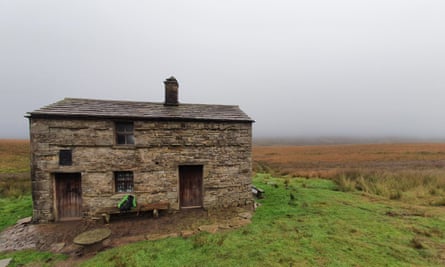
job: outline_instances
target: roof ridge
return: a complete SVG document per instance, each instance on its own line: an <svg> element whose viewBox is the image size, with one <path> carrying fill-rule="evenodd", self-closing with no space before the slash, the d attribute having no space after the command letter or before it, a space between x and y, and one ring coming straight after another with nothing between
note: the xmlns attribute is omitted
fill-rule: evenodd
<svg viewBox="0 0 445 267"><path fill-rule="evenodd" d="M67 100L72 100L89 101L110 102L135 103L156 104L164 105L164 103L162 102L139 101L133 100L126 100L106 99L85 98L67 97L65 97L65 98L54 103L53 104L55 104L62 101ZM189 105L210 106L214 106L235 107L239 107L239 105L223 104L213 104L193 103L184 103L180 102L179 105ZM51 104L49 104L49 105L53 105Z"/></svg>
<svg viewBox="0 0 445 267"><path fill-rule="evenodd" d="M253 122L253 120L236 105L197 104L184 103L177 106L166 106L162 103L137 101L117 100L90 99L86 98L70 98L68 97L28 113L27 117L73 117L130 118L173 120L199 120L222 121L234 121Z"/></svg>

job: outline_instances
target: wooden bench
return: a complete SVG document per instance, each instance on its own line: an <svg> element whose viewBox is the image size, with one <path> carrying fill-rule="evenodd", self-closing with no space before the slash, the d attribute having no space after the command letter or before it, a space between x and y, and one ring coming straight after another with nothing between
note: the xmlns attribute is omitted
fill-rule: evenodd
<svg viewBox="0 0 445 267"><path fill-rule="evenodd" d="M108 224L110 222L110 218L112 214L121 214L136 213L136 216L139 216L141 212L143 212L152 211L154 217L158 217L159 211L162 210L168 210L169 208L169 203L167 202L159 202L155 203L138 203L136 208L131 208L133 209L123 212L122 213L118 207L109 207L100 209L96 214L102 216L104 222Z"/></svg>

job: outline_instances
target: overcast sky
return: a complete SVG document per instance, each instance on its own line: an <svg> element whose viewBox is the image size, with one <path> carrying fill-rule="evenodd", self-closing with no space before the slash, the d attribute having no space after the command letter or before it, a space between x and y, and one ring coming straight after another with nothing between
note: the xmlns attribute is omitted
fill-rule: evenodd
<svg viewBox="0 0 445 267"><path fill-rule="evenodd" d="M129 100L163 102L163 81L172 75L179 79L179 101L186 103L231 104L238 105L255 120L253 136L354 136L445 137L445 0L334 0L214 1L210 0L144 1L42 1L0 0L0 138L28 138L28 124L25 113L67 97Z"/></svg>

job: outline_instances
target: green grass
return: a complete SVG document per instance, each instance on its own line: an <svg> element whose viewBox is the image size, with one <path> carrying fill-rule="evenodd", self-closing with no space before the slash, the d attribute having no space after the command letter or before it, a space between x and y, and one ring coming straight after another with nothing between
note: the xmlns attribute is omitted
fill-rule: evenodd
<svg viewBox="0 0 445 267"><path fill-rule="evenodd" d="M294 179L274 178L269 175L258 174L253 182L266 191L266 197L260 201L263 205L257 210L250 225L233 231L221 232L213 235L203 233L187 239L173 238L157 241L145 241L105 251L85 262L82 266L291 266L440 266L444 264L445 232L445 217L439 207L412 207L393 200L355 193L338 191L333 181L317 179Z"/></svg>
<svg viewBox="0 0 445 267"><path fill-rule="evenodd" d="M0 216L0 231L1 231L10 226L15 224L20 218L28 217L32 215L32 200L30 195L26 195L28 196L24 196L16 198L0 198L0 214L3 216Z"/></svg>
<svg viewBox="0 0 445 267"><path fill-rule="evenodd" d="M0 259L11 258L13 260L9 263L8 267L29 266L57 266L57 263L67 258L66 255L59 254L55 254L48 252L38 252L31 250L24 250L22 251L10 252L4 253L6 252L0 253Z"/></svg>
<svg viewBox="0 0 445 267"><path fill-rule="evenodd" d="M19 219L33 215L32 214L32 204L31 195L14 198L0 198L0 220L0 231L2 231L6 228L15 224ZM67 255L55 254L48 252L42 252L31 250L23 250L25 251L5 252L0 252L0 259L13 258L8 267L21 266L52 266L56 263L67 258Z"/></svg>

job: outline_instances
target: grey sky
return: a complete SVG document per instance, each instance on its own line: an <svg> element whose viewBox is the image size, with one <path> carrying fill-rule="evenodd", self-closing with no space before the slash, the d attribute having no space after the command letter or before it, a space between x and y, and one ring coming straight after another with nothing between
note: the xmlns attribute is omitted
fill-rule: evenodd
<svg viewBox="0 0 445 267"><path fill-rule="evenodd" d="M0 122L0 138L26 138L28 134L27 120L22 117L27 112L66 97L133 100L163 102L163 80L172 75L179 79L180 101L190 103L236 104L257 121L254 126L254 136L386 136L445 137L445 0L388 0L234 1L109 1L40 1L0 0Z"/></svg>

